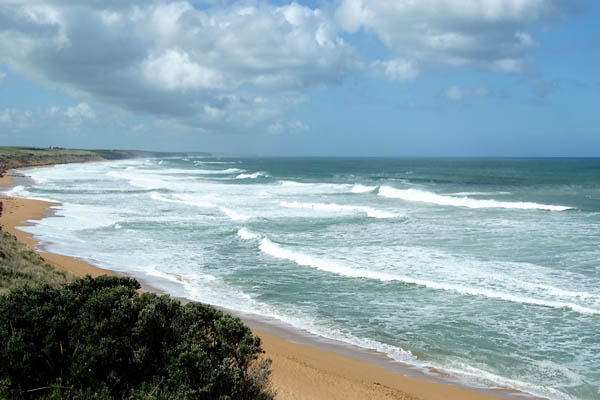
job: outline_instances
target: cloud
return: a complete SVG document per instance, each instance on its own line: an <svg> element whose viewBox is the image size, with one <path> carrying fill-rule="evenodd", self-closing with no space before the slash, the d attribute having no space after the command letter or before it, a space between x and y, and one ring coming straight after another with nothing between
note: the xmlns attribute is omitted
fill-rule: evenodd
<svg viewBox="0 0 600 400"><path fill-rule="evenodd" d="M66 116L73 120L90 119L95 119L96 115L90 106L86 103L80 103L75 106L67 108L65 112Z"/></svg>
<svg viewBox="0 0 600 400"><path fill-rule="evenodd" d="M56 106L40 109L31 109L8 108L0 109L0 122L5 130L16 132L30 130L35 130L44 129L49 127L53 128L58 126L71 132L78 132L83 125L96 123L96 114L89 104L85 103L80 103L70 107ZM107 120L103 119L103 124Z"/></svg>
<svg viewBox="0 0 600 400"><path fill-rule="evenodd" d="M310 100L307 94L311 88L340 84L350 75L364 73L392 82L411 82L436 64L482 68L501 73L522 74L533 67L527 53L538 45L530 32L532 24L560 20L575 11L578 0L423 0L419 1L343 0L330 12L292 2L280 5L261 0L235 2L224 0L193 1L189 0L80 0L4 0L0 6L0 62L8 65L11 69L51 88L65 91L80 104L103 104L162 121L166 125L206 132L241 132L253 128L261 132L285 120L291 108ZM386 47L388 54L378 55L379 60L359 58L353 34L360 30L373 33Z"/></svg>
<svg viewBox="0 0 600 400"><path fill-rule="evenodd" d="M523 59L527 51L535 47L537 43L525 29L533 23L560 20L579 9L579 2L566 0L426 0L414 1L360 0L342 0L335 17L346 32L352 33L362 29L375 34L394 54L404 59L459 66L473 66L506 73L520 73L525 71L526 63Z"/></svg>
<svg viewBox="0 0 600 400"><path fill-rule="evenodd" d="M321 11L294 3L278 6L256 1L195 7L190 1L87 1L13 2L0 7L0 61L6 62L14 69L48 85L61 88L80 100L101 102L164 119L176 119L178 123L207 130L240 130L252 124L267 123L284 115L289 108L305 97L302 93L306 88L341 82L352 67L350 47L337 35L334 22Z"/></svg>
<svg viewBox="0 0 600 400"><path fill-rule="evenodd" d="M278 121L271 124L267 127L267 132L273 135L279 135L285 133L299 133L308 131L309 129L308 125L303 122L299 121L288 121L286 122Z"/></svg>
<svg viewBox="0 0 600 400"><path fill-rule="evenodd" d="M159 55L151 55L142 62L141 67L142 74L149 84L154 85L159 89L164 89L170 91L174 91L179 90L184 91L196 89L221 89L226 87L223 74L218 70L204 66L190 60L189 54L184 51L172 49L168 49Z"/></svg>
<svg viewBox="0 0 600 400"><path fill-rule="evenodd" d="M459 101L476 98L486 97L490 94L490 90L485 87L461 88L457 86L450 86L444 90L443 95L446 99L453 101Z"/></svg>
<svg viewBox="0 0 600 400"><path fill-rule="evenodd" d="M419 69L416 63L411 61L396 58L386 61L376 61L370 65L372 70L376 76L382 77L390 81L398 81L403 82L415 80L419 74Z"/></svg>
<svg viewBox="0 0 600 400"><path fill-rule="evenodd" d="M33 125L35 119L33 111L27 110L21 110L14 108L6 108L1 110L0 111L0 124L4 125L3 129L14 131L25 129Z"/></svg>
<svg viewBox="0 0 600 400"><path fill-rule="evenodd" d="M2 84L6 76L6 74L4 72L0 71L0 85Z"/></svg>

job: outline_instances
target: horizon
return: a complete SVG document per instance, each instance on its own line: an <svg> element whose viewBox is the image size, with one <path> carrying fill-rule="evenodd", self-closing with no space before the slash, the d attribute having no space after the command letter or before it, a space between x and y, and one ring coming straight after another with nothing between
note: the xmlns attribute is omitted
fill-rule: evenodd
<svg viewBox="0 0 600 400"><path fill-rule="evenodd" d="M329 155L325 154L321 155L270 155L231 153L214 152L198 150L166 151L151 149L147 150L143 149L127 148L67 148L56 146L41 147L12 145L2 145L0 149L5 148L16 148L38 150L54 150L95 151L128 151L152 153L175 154L186 154L180 157L229 158L338 158L361 159L508 159L547 159L551 160L562 159L566 160L571 159L575 160L580 159L600 159L600 156L517 156L507 155L503 156L493 155L469 155L465 156L457 155L442 155L438 156L418 155ZM155 158L176 158L181 156L158 156ZM144 158L142 157L133 157L136 158Z"/></svg>
<svg viewBox="0 0 600 400"><path fill-rule="evenodd" d="M600 158L600 117L596 109L600 101L600 26L600 4L586 0L495 1L428 1L391 4L380 0L234 1L167 1L80 2L8 0L0 9L0 141L3 145L92 149L134 149L147 151L198 152L266 157L458 158Z"/></svg>

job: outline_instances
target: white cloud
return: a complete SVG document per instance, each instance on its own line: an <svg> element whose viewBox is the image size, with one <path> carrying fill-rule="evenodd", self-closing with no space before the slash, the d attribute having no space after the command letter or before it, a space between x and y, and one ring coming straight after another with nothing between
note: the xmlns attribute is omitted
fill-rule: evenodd
<svg viewBox="0 0 600 400"><path fill-rule="evenodd" d="M66 108L65 115L71 119L95 119L96 115L90 106L86 103L80 103L75 106ZM57 108L51 108L50 111L53 112Z"/></svg>
<svg viewBox="0 0 600 400"><path fill-rule="evenodd" d="M405 59L460 66L472 66L504 72L514 73L523 72L525 64L521 60L527 50L535 46L535 40L524 30L532 23L563 18L574 10L578 5L578 1L558 0L437 0L403 1L373 0L341 0L336 16L339 23L348 32L355 32L362 28L377 35L386 46L399 57Z"/></svg>
<svg viewBox="0 0 600 400"><path fill-rule="evenodd" d="M15 132L31 130L37 131L48 128L59 127L63 130L65 129L71 133L83 131L88 128L97 123L96 118L96 114L89 104L85 103L81 103L70 107L56 106L40 109L31 109L7 108L0 110L0 124L4 124L3 129Z"/></svg>
<svg viewBox="0 0 600 400"><path fill-rule="evenodd" d="M11 113L9 109L5 109L0 111L0 123L9 123L11 120Z"/></svg>
<svg viewBox="0 0 600 400"><path fill-rule="evenodd" d="M110 104L133 113L151 116L202 131L242 131L255 126L275 130L289 109L307 100L306 89L341 83L351 72L368 73L389 81L406 82L418 78L431 64L439 64L483 68L503 73L523 73L529 69L528 51L537 45L529 30L531 24L563 17L569 13L576 0L341 0L335 14L293 2L279 6L260 0L227 1L215 0L199 1L185 0L84 0L76 2L68 0L4 0L0 13L0 61L32 79L63 90L83 102ZM380 60L360 59L352 46L352 33L362 29L375 34L390 52ZM79 119L88 119L79 108Z"/></svg>
<svg viewBox="0 0 600 400"><path fill-rule="evenodd" d="M524 72L526 68L526 63L522 60L511 58L506 58L502 59L493 60L492 65L493 69L497 70L501 72L512 74L518 74Z"/></svg>
<svg viewBox="0 0 600 400"><path fill-rule="evenodd" d="M21 110L14 108L6 108L0 111L0 123L5 125L4 129L11 130L21 130L26 128L30 126L34 123L34 113L29 110Z"/></svg>
<svg viewBox="0 0 600 400"><path fill-rule="evenodd" d="M451 100L462 100L464 96L462 91L459 87L455 86L450 86L452 87L448 87L445 91L445 97Z"/></svg>
<svg viewBox="0 0 600 400"><path fill-rule="evenodd" d="M159 55L151 55L141 63L141 70L146 80L159 89L174 90L207 89L219 89L225 87L223 75L218 71L190 61L188 53L179 50L169 49Z"/></svg>
<svg viewBox="0 0 600 400"><path fill-rule="evenodd" d="M6 74L1 71L0 72L0 83L1 85L4 80L6 76Z"/></svg>
<svg viewBox="0 0 600 400"><path fill-rule="evenodd" d="M278 121L269 125L267 128L268 133L275 135L279 135L285 133L298 133L305 132L309 130L309 126L301 121L288 121L286 122Z"/></svg>
<svg viewBox="0 0 600 400"><path fill-rule="evenodd" d="M443 95L446 99L453 101L458 101L476 98L486 97L490 94L490 90L485 87L461 88L457 86L450 86L444 90Z"/></svg>
<svg viewBox="0 0 600 400"><path fill-rule="evenodd" d="M416 79L419 74L419 69L416 63L407 60L399 59L394 59L386 61L376 61L372 63L371 67L375 75L383 77L388 80L404 82Z"/></svg>
<svg viewBox="0 0 600 400"><path fill-rule="evenodd" d="M294 3L278 6L253 0L231 4L223 2L213 6L195 8L191 1L86 1L74 6L71 1L56 1L16 3L0 8L0 59L32 78L64 89L77 98L108 103L130 111L150 114L164 119L173 118L184 124L204 129L245 128L250 123L266 123L286 112L306 87L339 83L353 66L351 50L337 34L335 23L322 11ZM257 97L267 99L269 110L264 104L259 107L252 101Z"/></svg>

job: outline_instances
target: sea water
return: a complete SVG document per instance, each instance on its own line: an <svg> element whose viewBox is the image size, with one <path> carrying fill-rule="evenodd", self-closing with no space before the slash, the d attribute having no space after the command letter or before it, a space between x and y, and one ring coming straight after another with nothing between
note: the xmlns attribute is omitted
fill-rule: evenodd
<svg viewBox="0 0 600 400"><path fill-rule="evenodd" d="M596 159L361 159L327 158L189 158L135 160L65 165L23 171L34 180L31 186L16 186L9 194L61 202L53 216L23 230L34 233L48 250L82 258L109 269L136 276L174 295L272 318L308 332L380 352L400 362L445 371L470 385L514 388L526 393L553 398L600 399L600 161Z"/></svg>

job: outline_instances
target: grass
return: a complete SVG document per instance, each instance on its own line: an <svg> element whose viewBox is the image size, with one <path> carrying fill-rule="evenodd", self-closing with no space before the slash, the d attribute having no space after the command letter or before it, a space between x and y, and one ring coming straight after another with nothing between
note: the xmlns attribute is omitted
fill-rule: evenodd
<svg viewBox="0 0 600 400"><path fill-rule="evenodd" d="M46 283L54 287L73 281L75 277L72 273L56 269L45 261L39 254L35 252L29 247L7 232L0 232L0 295L4 294L14 287L42 282Z"/></svg>
<svg viewBox="0 0 600 400"><path fill-rule="evenodd" d="M177 153L129 150L93 150L67 149L55 147L44 148L26 147L0 147L0 177L7 169L23 167L92 161L113 160L147 157L164 157L196 155L207 156L211 153Z"/></svg>

